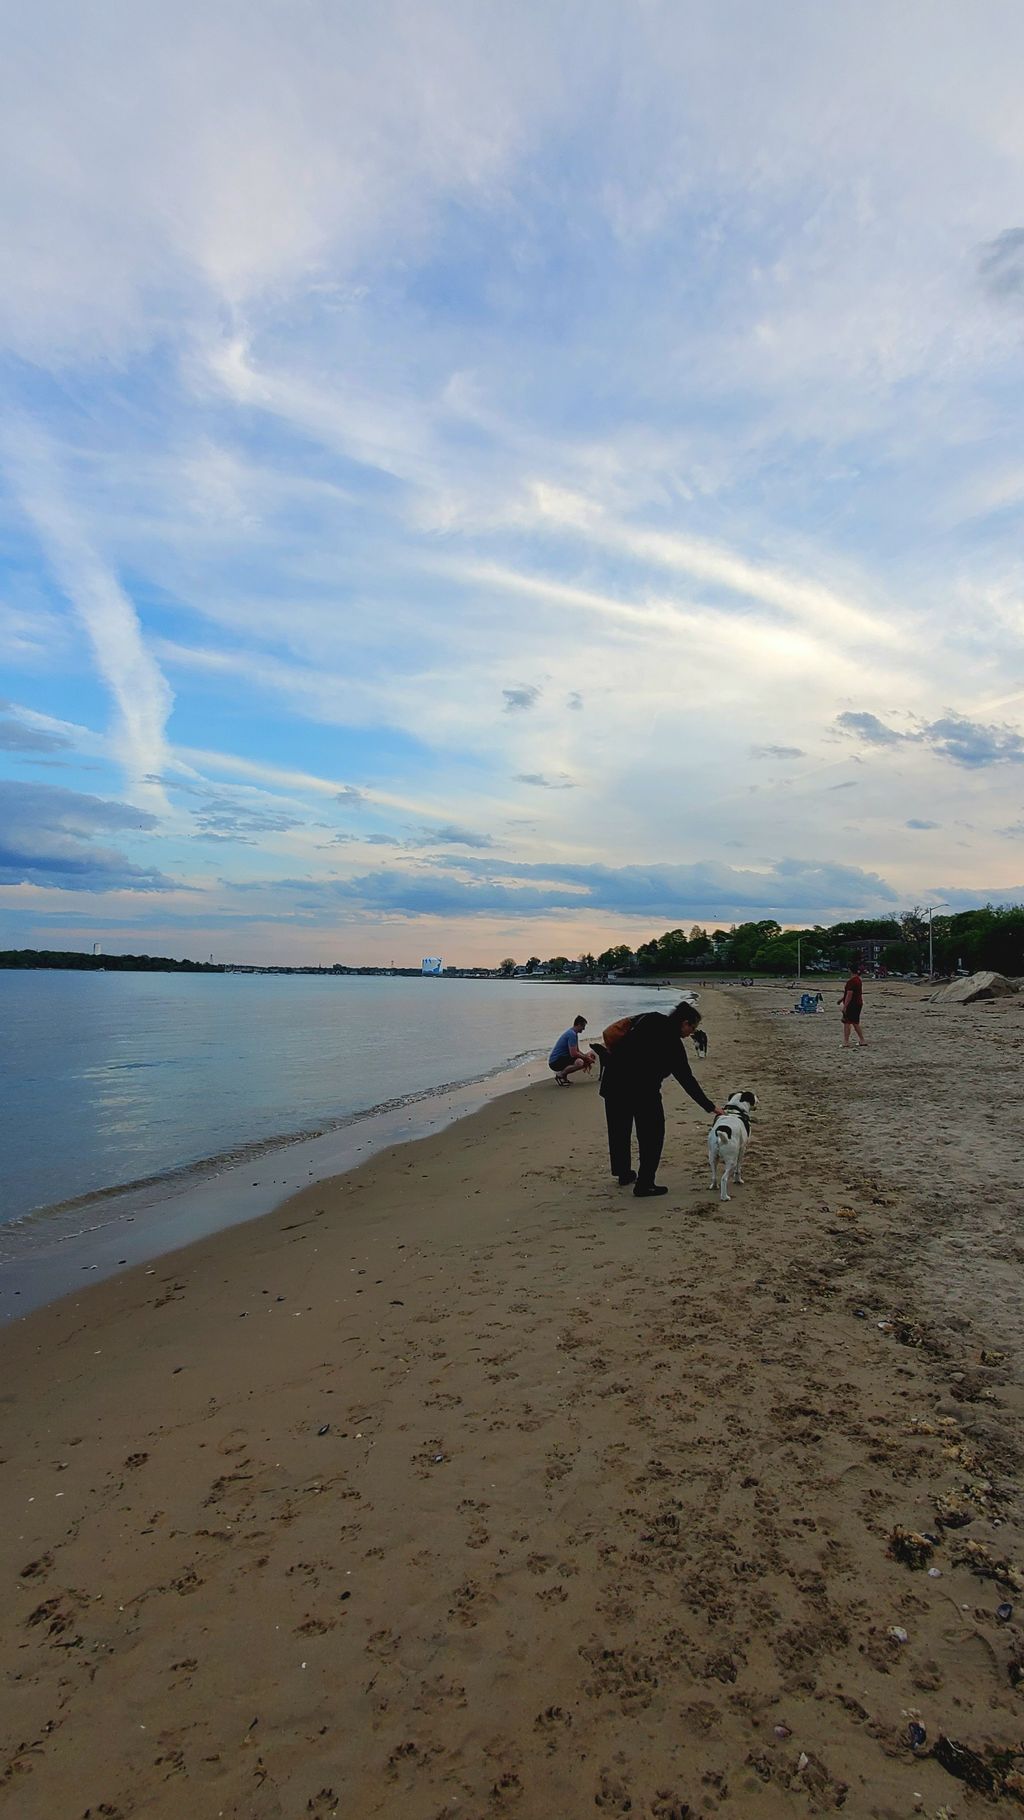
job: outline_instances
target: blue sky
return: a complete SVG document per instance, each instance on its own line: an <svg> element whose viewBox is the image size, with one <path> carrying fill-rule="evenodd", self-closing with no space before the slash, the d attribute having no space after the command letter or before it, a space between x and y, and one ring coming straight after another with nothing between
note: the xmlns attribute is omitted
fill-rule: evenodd
<svg viewBox="0 0 1024 1820"><path fill-rule="evenodd" d="M215 4L43 4L18 20L0 78L0 220L7 268L0 303L0 946L70 946L286 961L483 961L635 943L669 926L774 916L787 923L1024 897L1024 452L1024 120L1017 97L1024 17L1016 3L764 7L741 0L564 4Z"/></svg>

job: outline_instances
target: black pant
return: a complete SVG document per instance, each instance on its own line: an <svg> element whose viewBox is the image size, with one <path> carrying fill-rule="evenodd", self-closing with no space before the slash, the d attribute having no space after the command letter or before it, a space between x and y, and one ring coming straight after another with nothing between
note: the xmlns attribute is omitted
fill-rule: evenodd
<svg viewBox="0 0 1024 1820"><path fill-rule="evenodd" d="M665 1129L664 1109L660 1091L656 1089L643 1095L606 1095L605 1102L611 1172L619 1177L631 1171L631 1143L634 1124L636 1128L638 1151L638 1186L647 1187L653 1185L663 1148Z"/></svg>

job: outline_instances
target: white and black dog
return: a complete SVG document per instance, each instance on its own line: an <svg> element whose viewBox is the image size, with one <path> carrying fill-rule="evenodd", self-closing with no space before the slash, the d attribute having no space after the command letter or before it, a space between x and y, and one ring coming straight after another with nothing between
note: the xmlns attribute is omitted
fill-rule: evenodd
<svg viewBox="0 0 1024 1820"><path fill-rule="evenodd" d="M719 1185L718 1168L721 1163L720 1197L723 1202L729 1200L728 1184L731 1178L742 1183L742 1162L750 1130L750 1115L757 1103L757 1096L749 1090L737 1090L729 1096L722 1114L717 1117L708 1135L708 1154L711 1173L710 1187L713 1192Z"/></svg>

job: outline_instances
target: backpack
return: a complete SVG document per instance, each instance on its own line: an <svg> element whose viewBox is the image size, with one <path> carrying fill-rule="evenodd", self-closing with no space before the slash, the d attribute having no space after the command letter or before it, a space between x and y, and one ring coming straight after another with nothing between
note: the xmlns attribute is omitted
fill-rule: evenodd
<svg viewBox="0 0 1024 1820"><path fill-rule="evenodd" d="M612 1023L602 1033L602 1040L606 1048L610 1051L628 1034L635 1020L633 1016L626 1016Z"/></svg>

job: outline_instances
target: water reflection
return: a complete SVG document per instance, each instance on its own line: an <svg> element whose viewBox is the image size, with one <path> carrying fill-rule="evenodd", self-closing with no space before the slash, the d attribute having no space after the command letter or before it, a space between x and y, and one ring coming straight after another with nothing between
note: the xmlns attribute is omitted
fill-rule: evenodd
<svg viewBox="0 0 1024 1820"><path fill-rule="evenodd" d="M0 1189L0 1220L15 1217L34 1207L170 1170L280 1134L310 1131L374 1105L485 1073L515 1055L545 1051L581 1007L595 1031L628 1009L652 1004L651 995L629 987L575 989L524 982L0 972L0 1010L8 1038L0 1062L0 1143L5 1164Z"/></svg>

